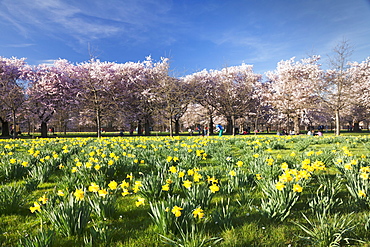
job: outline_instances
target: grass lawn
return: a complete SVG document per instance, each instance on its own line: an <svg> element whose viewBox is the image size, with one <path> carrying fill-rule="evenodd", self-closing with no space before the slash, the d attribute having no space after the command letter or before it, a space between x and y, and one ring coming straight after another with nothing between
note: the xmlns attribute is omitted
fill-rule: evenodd
<svg viewBox="0 0 370 247"><path fill-rule="evenodd" d="M85 137L80 133L69 133L72 137L66 138L57 132L58 138L15 139L0 139L0 246L209 246L213 244L219 246L322 246L350 244L354 246L367 246L370 241L370 216L368 212L370 204L369 159L369 133L359 134L344 132L338 137L326 132L322 137L301 135L297 136L277 136L270 134L211 137L188 136L170 137L158 135L121 137L113 133L102 138Z"/></svg>

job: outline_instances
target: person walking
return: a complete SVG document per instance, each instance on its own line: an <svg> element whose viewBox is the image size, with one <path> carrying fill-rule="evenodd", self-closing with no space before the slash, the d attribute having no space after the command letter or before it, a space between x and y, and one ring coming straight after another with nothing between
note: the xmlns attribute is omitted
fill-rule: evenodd
<svg viewBox="0 0 370 247"><path fill-rule="evenodd" d="M218 124L218 125L215 126L219 129L219 136L221 137L223 133L223 129L224 130L222 126L223 125Z"/></svg>

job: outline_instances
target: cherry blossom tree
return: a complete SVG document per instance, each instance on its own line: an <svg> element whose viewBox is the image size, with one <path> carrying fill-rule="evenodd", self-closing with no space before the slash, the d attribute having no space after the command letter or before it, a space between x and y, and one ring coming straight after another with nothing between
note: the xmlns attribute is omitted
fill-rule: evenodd
<svg viewBox="0 0 370 247"><path fill-rule="evenodd" d="M29 82L29 86L27 90L28 102L29 111L38 117L41 123L41 137L47 137L47 124L57 110L65 110L74 105L78 104L76 96L78 87L75 79L70 76L75 67L66 60L58 60L54 62L53 66L49 66L44 64L28 68L25 77Z"/></svg>
<svg viewBox="0 0 370 247"><path fill-rule="evenodd" d="M13 129L12 134L15 139L18 131L16 127L17 125L16 116L18 111L21 107L25 101L25 86L22 79L23 74L23 70L26 64L25 62L25 58L19 59L13 57L9 59L7 58L0 57L0 101L2 105L3 111L12 113L11 114ZM7 123L6 117L0 117L3 124L3 135L9 135L9 129Z"/></svg>
<svg viewBox="0 0 370 247"><path fill-rule="evenodd" d="M228 122L228 127L227 132L235 135L235 120L243 116L247 113L251 111L251 107L252 105L254 88L256 83L261 80L262 76L253 72L253 66L250 65L243 64L239 66L226 67L219 71L211 71L211 74L216 77L216 84L214 93L214 97L216 101L215 105L217 110L221 115L225 116Z"/></svg>
<svg viewBox="0 0 370 247"><path fill-rule="evenodd" d="M120 92L126 92L120 96L121 108L131 123L137 122L138 133L141 134L142 130L142 125L144 123L145 135L150 135L150 127L153 115L158 108L158 90L160 83L167 75L169 66L167 58L161 58L160 61L156 62L149 56L142 62L133 63L131 62L120 65L118 70L121 77L118 88Z"/></svg>
<svg viewBox="0 0 370 247"><path fill-rule="evenodd" d="M215 100L216 78L212 76L211 72L206 70L202 70L202 71L191 74L184 77L183 76L183 80L188 83L193 85L194 97L194 103L192 108L193 116L201 115L197 124L205 125L207 124L209 129L209 133L213 135L214 129L214 118L216 114L217 101ZM204 119L204 118L208 118L208 121Z"/></svg>
<svg viewBox="0 0 370 247"><path fill-rule="evenodd" d="M314 57L303 59L297 63L293 57L289 60L279 62L275 71L266 73L267 76L270 82L270 97L269 102L278 112L278 114L283 114L288 122L289 123L291 118L294 124L293 128L295 133L299 133L300 129L300 120L306 110L310 108L314 107L314 103L317 98L315 96L314 86L321 80L322 72L319 64L317 63L320 58L319 56L312 56Z"/></svg>
<svg viewBox="0 0 370 247"><path fill-rule="evenodd" d="M370 115L369 108L370 110L370 57L360 63L354 62L349 63L349 73L355 82L354 93L357 97L353 97L354 103L350 109L350 113L346 115L352 117L353 131L357 132L360 131L359 126L359 122L367 119Z"/></svg>
<svg viewBox="0 0 370 247"><path fill-rule="evenodd" d="M97 136L101 138L101 131L102 127L101 124L102 118L112 110L114 111L116 107L115 87L117 79L117 74L115 68L116 63L108 62L102 62L98 60L92 59L91 60L77 65L76 74L75 73L76 78L79 78L79 90L76 96L81 103L82 109L80 110L86 110L94 116L96 123Z"/></svg>
<svg viewBox="0 0 370 247"><path fill-rule="evenodd" d="M184 80L168 76L159 81L159 85L156 90L156 102L159 107L158 110L168 121L170 136L173 136L173 124L175 124L175 134L179 134L180 123L180 119L186 111L188 106L193 100L193 96L191 84L185 82Z"/></svg>

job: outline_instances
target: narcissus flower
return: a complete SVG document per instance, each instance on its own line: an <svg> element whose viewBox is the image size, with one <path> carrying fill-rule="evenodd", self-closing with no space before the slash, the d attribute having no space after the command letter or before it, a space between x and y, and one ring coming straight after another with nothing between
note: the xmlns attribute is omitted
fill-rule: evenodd
<svg viewBox="0 0 370 247"><path fill-rule="evenodd" d="M303 188L298 184L294 184L293 189L294 192L300 192L298 193L302 192Z"/></svg>
<svg viewBox="0 0 370 247"><path fill-rule="evenodd" d="M83 200L84 198L84 191L80 189L76 189L74 193L74 197L75 196L77 200Z"/></svg>
<svg viewBox="0 0 370 247"><path fill-rule="evenodd" d="M189 169L187 172L188 175L190 176L194 175L194 170L193 169Z"/></svg>
<svg viewBox="0 0 370 247"><path fill-rule="evenodd" d="M108 185L108 186L111 190L115 190L116 189L118 185L117 182L113 180L114 181L111 181Z"/></svg>
<svg viewBox="0 0 370 247"><path fill-rule="evenodd" d="M177 173L177 170L175 166L171 166L169 169L170 172L173 173Z"/></svg>
<svg viewBox="0 0 370 247"><path fill-rule="evenodd" d="M351 165L357 165L358 164L358 160L354 159L355 160L351 160L350 164L351 162Z"/></svg>
<svg viewBox="0 0 370 247"><path fill-rule="evenodd" d="M198 218L203 218L204 216L203 210L199 207L197 208L193 211L193 214L194 218L200 217Z"/></svg>
<svg viewBox="0 0 370 247"><path fill-rule="evenodd" d="M285 184L281 182L277 182L275 185L276 189L277 189L281 191L284 189L285 185Z"/></svg>
<svg viewBox="0 0 370 247"><path fill-rule="evenodd" d="M100 188L98 187L100 186L95 183L93 181L89 187L88 186L88 191L91 192L98 192Z"/></svg>
<svg viewBox="0 0 370 247"><path fill-rule="evenodd" d="M344 168L347 170L351 170L352 169L352 165L348 163L344 165Z"/></svg>
<svg viewBox="0 0 370 247"><path fill-rule="evenodd" d="M366 193L362 190L359 190L358 192L358 196L361 197L366 197Z"/></svg>
<svg viewBox="0 0 370 247"><path fill-rule="evenodd" d="M123 195L121 196L125 196L130 194L128 190L126 189L121 190L124 192L120 193Z"/></svg>
<svg viewBox="0 0 370 247"><path fill-rule="evenodd" d="M182 210L184 209L175 205L172 209L171 211L176 217L180 217L181 215L181 210Z"/></svg>
<svg viewBox="0 0 370 247"><path fill-rule="evenodd" d="M41 211L41 207L39 203L35 202L34 201L34 206L31 206L30 209L31 213L33 213L37 211L40 212Z"/></svg>
<svg viewBox="0 0 370 247"><path fill-rule="evenodd" d="M162 190L165 191L169 191L170 189L169 184L166 184L162 186Z"/></svg>
<svg viewBox="0 0 370 247"><path fill-rule="evenodd" d="M289 168L288 164L285 162L281 164L281 169L285 170Z"/></svg>
<svg viewBox="0 0 370 247"><path fill-rule="evenodd" d="M48 202L48 197L47 199L46 195L44 195L37 200L39 201L43 204L46 204L47 200Z"/></svg>
<svg viewBox="0 0 370 247"><path fill-rule="evenodd" d="M218 179L217 179L213 177L209 177L208 175L207 181L210 183L218 183Z"/></svg>
<svg viewBox="0 0 370 247"><path fill-rule="evenodd" d="M214 193L218 191L219 191L219 186L216 185L218 184L213 184L208 188L210 189L212 193Z"/></svg>
<svg viewBox="0 0 370 247"><path fill-rule="evenodd" d="M98 191L98 195L102 197L104 197L109 193L104 189L102 189Z"/></svg>
<svg viewBox="0 0 370 247"><path fill-rule="evenodd" d="M202 177L202 175L196 172L195 172L193 176L193 177L194 182L199 182Z"/></svg>
<svg viewBox="0 0 370 247"><path fill-rule="evenodd" d="M128 188L129 187L129 183L125 181L122 181L121 185L120 185L122 189L124 188Z"/></svg>
<svg viewBox="0 0 370 247"><path fill-rule="evenodd" d="M229 173L230 176L236 176L236 172L233 170L232 169Z"/></svg>
<svg viewBox="0 0 370 247"><path fill-rule="evenodd" d="M185 180L182 185L186 188L188 189L189 188L192 186L192 182L188 180Z"/></svg>
<svg viewBox="0 0 370 247"><path fill-rule="evenodd" d="M243 165L243 161L239 161L235 164L239 167L242 167Z"/></svg>
<svg viewBox="0 0 370 247"><path fill-rule="evenodd" d="M138 201L135 202L136 206L139 207L141 205L145 205L144 201L145 203L145 199L140 197L139 196Z"/></svg>
<svg viewBox="0 0 370 247"><path fill-rule="evenodd" d="M62 190L58 190L57 195L60 196L65 196L65 194Z"/></svg>

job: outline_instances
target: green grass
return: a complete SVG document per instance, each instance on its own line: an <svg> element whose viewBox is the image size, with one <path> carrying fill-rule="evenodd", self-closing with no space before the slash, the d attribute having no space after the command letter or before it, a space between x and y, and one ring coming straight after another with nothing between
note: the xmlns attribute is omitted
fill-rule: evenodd
<svg viewBox="0 0 370 247"><path fill-rule="evenodd" d="M263 193L258 188L250 192L253 200L252 207L238 205L238 192L231 194L220 192L212 200L210 208L205 214L210 218L222 198L231 198L231 209L235 211L232 217L232 227L224 228L210 219L206 226L206 236L211 237L222 237L223 241L218 245L227 247L236 246L310 246L299 237L305 234L294 222L302 224L308 224L302 216L302 212L309 217L314 216L306 203L320 185L313 180L303 192L298 202L287 219L282 222L274 221L261 216L258 209ZM89 228L93 227L95 221L107 225L112 232L112 242L109 246L164 246L157 228L152 222L148 214L149 210L149 204L139 207L135 207L136 194L124 197L119 197L115 203L116 211L112 217L105 219L94 218L89 224ZM36 215L30 213L29 208L41 195L53 193L54 189L60 187L62 172L56 170L47 182L39 185L36 190L24 193L25 204L20 206L19 212L10 215L0 214L0 246L17 246L21 238L35 235L42 224L43 229L50 229L51 225ZM258 134L245 137L212 137L215 143L208 142L202 147L196 147L200 149L205 149L208 155L206 160L200 160L193 164L182 164L186 169L193 167L199 167L205 175L215 175L221 182L220 188L227 185L229 169L221 162L230 156L235 160L232 166L236 169L235 162L239 160L250 160L253 153L266 151L253 150L253 145L249 145L246 138L262 140L266 138L278 138L271 135ZM331 150L336 149L339 153L343 146L347 146L356 158L362 155L370 156L367 141L362 142L359 135L348 135L344 132L342 137L335 137L331 134L325 134L325 138L332 138L336 141L327 141L323 138L311 138L307 147L302 151L296 151L297 144L302 143L301 137L293 137L279 141L282 145L277 149L273 149L268 154L275 158L277 165L280 165L276 157L280 155L287 159L293 150L300 156L304 156L307 151ZM342 185L342 190L338 195L345 203L335 210L344 214L353 213L353 218L357 225L352 235L366 243L351 242L355 246L366 246L370 239L370 232L364 229L365 222L368 217L368 209L355 204L348 193L346 187ZM163 144L163 140L157 141L142 139L135 140L131 138L129 143L133 146L124 150L130 153L135 153L138 159L145 151L136 147L145 144L149 147L151 143L159 149L159 143ZM84 246L83 236L75 236L67 238L55 233L53 246ZM161 149L163 161L169 155L174 156L178 154L173 148L181 148L177 143L186 142L186 138L182 137ZM147 174L154 169L154 163L138 166L131 171L140 179L139 171ZM47 145L33 144L36 149L44 149L47 154L56 148L55 144ZM71 167L75 165L74 157L82 157L79 152L66 159L65 166ZM108 144L104 143L100 148L106 148L113 152L118 152L118 147L112 148L110 140L106 139ZM331 165L325 173L330 177L339 172ZM26 153L29 147L17 146L15 153ZM119 172L112 177L118 182L125 178ZM1 143L0 152L6 152L5 145L13 141ZM22 184L23 179L6 182L2 185L15 183ZM6 154L0 157L0 167L4 165ZM88 150L89 145L98 145L92 142L83 148ZM197 144L208 139L204 138L196 141ZM242 169L247 169L248 165L246 161ZM104 246L103 242L96 246ZM204 175L203 180L208 179ZM126 162L130 162L130 158Z"/></svg>

